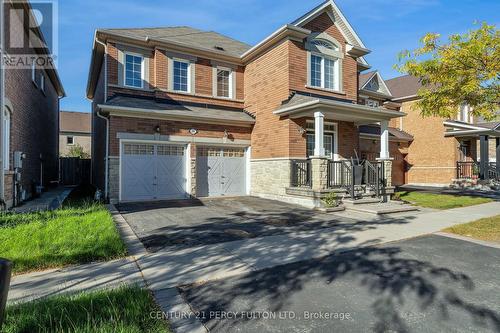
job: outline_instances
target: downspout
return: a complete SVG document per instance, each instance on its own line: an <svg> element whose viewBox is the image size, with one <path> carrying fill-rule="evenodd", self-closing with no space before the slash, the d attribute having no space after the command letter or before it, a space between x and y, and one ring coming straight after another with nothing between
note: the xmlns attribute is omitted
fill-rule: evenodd
<svg viewBox="0 0 500 333"><path fill-rule="evenodd" d="M108 188L109 174L109 118L105 117L100 113L100 109L97 109L96 114L99 118L104 119L106 123L106 138L105 143L106 141L105 158L105 183L104 194L105 200L109 198ZM100 41L96 36L96 42L102 45L105 49L104 56L104 104L107 100L107 45Z"/></svg>
<svg viewBox="0 0 500 333"><path fill-rule="evenodd" d="M5 188L5 181L4 160L3 162L4 154L4 126L4 117L5 83L4 52L5 48L4 41L4 0L0 0L0 165L1 169L0 186L0 202L4 209L6 208L4 188Z"/></svg>

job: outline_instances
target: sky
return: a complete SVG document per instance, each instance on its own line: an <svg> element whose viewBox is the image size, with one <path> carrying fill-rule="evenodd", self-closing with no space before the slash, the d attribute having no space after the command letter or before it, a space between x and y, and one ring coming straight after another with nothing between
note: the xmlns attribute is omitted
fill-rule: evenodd
<svg viewBox="0 0 500 333"><path fill-rule="evenodd" d="M59 73L67 95L61 102L61 110L90 112L90 103L86 98L86 89L94 31L99 28L127 28L177 26L187 25L204 30L212 30L244 42L254 45L285 24L291 22L321 3L321 0L194 0L190 1L152 0L143 1L135 0L59 0ZM385 80L401 75L393 69L400 51L418 47L418 41L426 32L436 32L445 37L455 33L463 33L474 27L474 23L483 21L500 26L500 0L336 0L337 4L367 48L373 51L365 58L373 68L379 70Z"/></svg>

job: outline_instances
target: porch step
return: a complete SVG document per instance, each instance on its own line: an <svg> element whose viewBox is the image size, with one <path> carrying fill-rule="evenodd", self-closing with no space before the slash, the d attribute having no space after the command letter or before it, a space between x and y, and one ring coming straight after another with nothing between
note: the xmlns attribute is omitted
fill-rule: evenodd
<svg viewBox="0 0 500 333"><path fill-rule="evenodd" d="M369 196L371 197L364 197L361 199L357 199L347 198L342 201L346 206L359 205L372 204L376 203L380 203L381 199L380 198L376 198Z"/></svg>
<svg viewBox="0 0 500 333"><path fill-rule="evenodd" d="M377 215L390 214L406 212L415 211L419 210L417 207L409 205L404 204L400 204L388 202L389 203L374 203L358 205L345 205L347 211L359 212Z"/></svg>

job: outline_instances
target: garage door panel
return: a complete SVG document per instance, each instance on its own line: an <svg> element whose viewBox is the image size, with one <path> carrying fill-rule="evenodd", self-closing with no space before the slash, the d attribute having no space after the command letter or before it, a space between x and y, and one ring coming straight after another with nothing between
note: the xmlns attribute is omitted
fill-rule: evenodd
<svg viewBox="0 0 500 333"><path fill-rule="evenodd" d="M201 197L209 196L242 195L246 194L245 188L246 184L245 173L246 173L245 150L241 148L202 147L199 147L197 151L197 195Z"/></svg>
<svg viewBox="0 0 500 333"><path fill-rule="evenodd" d="M185 173L185 164L183 156L157 156L157 183L158 197L163 199L168 198L181 198L185 196L185 186L186 182Z"/></svg>
<svg viewBox="0 0 500 333"><path fill-rule="evenodd" d="M123 147L121 165L122 170L121 191L121 201L134 201L155 200L183 198L186 194L185 188L186 183L185 172L185 148L181 146L171 145L128 143L124 143Z"/></svg>

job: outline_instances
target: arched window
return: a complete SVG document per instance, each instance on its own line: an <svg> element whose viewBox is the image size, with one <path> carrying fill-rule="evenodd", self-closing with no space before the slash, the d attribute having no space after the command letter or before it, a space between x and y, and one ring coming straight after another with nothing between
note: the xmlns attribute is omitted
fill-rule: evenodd
<svg viewBox="0 0 500 333"><path fill-rule="evenodd" d="M4 122L3 143L3 158L4 170L9 170L10 168L10 133L11 115L9 109L5 107L4 110Z"/></svg>
<svg viewBox="0 0 500 333"><path fill-rule="evenodd" d="M342 67L341 64L343 56L342 49L339 42L337 41L331 36L324 32L311 34L307 41L306 47L308 51L308 66L309 70L308 77L308 85L311 87L325 89L335 91L341 91L341 71Z"/></svg>
<svg viewBox="0 0 500 333"><path fill-rule="evenodd" d="M336 51L339 51L339 47L336 45L330 42L320 39L316 39L311 42L312 45L324 47L324 48Z"/></svg>

